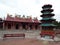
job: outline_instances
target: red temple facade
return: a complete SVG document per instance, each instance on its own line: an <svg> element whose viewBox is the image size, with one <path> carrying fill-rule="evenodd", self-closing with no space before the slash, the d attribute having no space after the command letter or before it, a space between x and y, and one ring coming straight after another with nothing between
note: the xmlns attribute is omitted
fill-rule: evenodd
<svg viewBox="0 0 60 45"><path fill-rule="evenodd" d="M33 19L31 17L27 18L23 17L16 17L18 16L13 17L9 15L7 15L7 16L4 20L0 19L0 29L7 30L40 30L40 22L37 18Z"/></svg>

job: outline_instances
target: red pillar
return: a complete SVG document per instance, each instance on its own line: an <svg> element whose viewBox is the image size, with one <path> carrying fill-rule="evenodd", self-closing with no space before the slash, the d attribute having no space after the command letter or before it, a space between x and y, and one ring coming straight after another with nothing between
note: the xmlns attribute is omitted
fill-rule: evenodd
<svg viewBox="0 0 60 45"><path fill-rule="evenodd" d="M13 21L12 24L12 29L15 29L15 26Z"/></svg>
<svg viewBox="0 0 60 45"><path fill-rule="evenodd" d="M23 29L22 24L19 25L19 26L20 31L21 30Z"/></svg>
<svg viewBox="0 0 60 45"><path fill-rule="evenodd" d="M30 30L30 25L28 23L27 28L27 30Z"/></svg>
<svg viewBox="0 0 60 45"><path fill-rule="evenodd" d="M33 30L37 30L35 28L35 25L33 25L32 28Z"/></svg>
<svg viewBox="0 0 60 45"><path fill-rule="evenodd" d="M33 27L33 30L36 30L35 25L37 24L34 23L32 27Z"/></svg>
<svg viewBox="0 0 60 45"><path fill-rule="evenodd" d="M28 27L28 26L26 25L25 27L27 31Z"/></svg>

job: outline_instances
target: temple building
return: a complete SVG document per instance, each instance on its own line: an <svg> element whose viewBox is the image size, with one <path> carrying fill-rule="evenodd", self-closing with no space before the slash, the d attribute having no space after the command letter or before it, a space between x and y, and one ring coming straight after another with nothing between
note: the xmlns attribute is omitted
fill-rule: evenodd
<svg viewBox="0 0 60 45"><path fill-rule="evenodd" d="M33 18L28 16L26 19L25 16L21 17L19 16L21 15L17 15L14 17L10 16L12 15L7 14L7 16L4 20L0 18L0 29L7 30L40 30L40 23L41 23L37 18L31 19Z"/></svg>
<svg viewBox="0 0 60 45"><path fill-rule="evenodd" d="M40 12L42 13L41 18L42 16L41 23L42 21L41 25L42 27L41 33L41 37L50 38L54 38L55 34L55 31L53 30L56 25L53 24L55 20L53 17L55 15L51 12L53 12L53 9L51 9L52 7L52 5L48 4L44 5L42 7L43 10Z"/></svg>
<svg viewBox="0 0 60 45"><path fill-rule="evenodd" d="M38 35L45 38L54 39L55 35L56 34L54 29L56 25L53 24L57 20L52 17L56 14L51 13L55 10L51 9L52 8L52 5L48 4L42 6L42 8L43 10L41 11L42 15L40 15L42 18L41 20L39 20L35 17L35 18L32 18L31 16L27 16L26 18L24 14L22 18L20 15L15 15L15 17L12 17L12 15L7 14L7 17L3 19L2 18L0 18L0 30L4 30L3 33L4 35L3 36L4 39L5 37L24 37L24 38L28 38L29 37L30 38L30 37L34 37L35 38L38 37ZM24 32L22 31L23 33L21 34L20 30L23 30L27 32ZM8 31L5 31L5 30L8 30ZM9 29L11 32L9 32ZM30 33L27 33L29 31ZM12 30L14 30L13 32ZM32 31L33 29L34 31ZM17 31L16 33L15 31ZM0 33L1 35L2 33ZM34 31L36 31L34 32ZM4 32L5 31L5 32ZM30 31L31 31L31 32ZM18 33L19 32L19 33ZM39 37L40 38L40 37Z"/></svg>

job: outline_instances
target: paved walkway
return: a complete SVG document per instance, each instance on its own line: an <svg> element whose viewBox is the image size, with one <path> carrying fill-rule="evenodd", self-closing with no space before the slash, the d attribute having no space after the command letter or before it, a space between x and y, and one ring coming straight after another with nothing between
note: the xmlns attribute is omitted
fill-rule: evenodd
<svg viewBox="0 0 60 45"><path fill-rule="evenodd" d="M34 39L8 39L4 40L0 40L0 45L60 45L60 42L51 42L45 41Z"/></svg>

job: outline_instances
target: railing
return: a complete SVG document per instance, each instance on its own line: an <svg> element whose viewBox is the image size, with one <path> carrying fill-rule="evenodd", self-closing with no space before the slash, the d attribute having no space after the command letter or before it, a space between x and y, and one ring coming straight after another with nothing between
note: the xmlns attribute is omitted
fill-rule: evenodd
<svg viewBox="0 0 60 45"><path fill-rule="evenodd" d="M25 34L21 33L22 34L4 34L3 38L12 37L24 37L25 39Z"/></svg>

